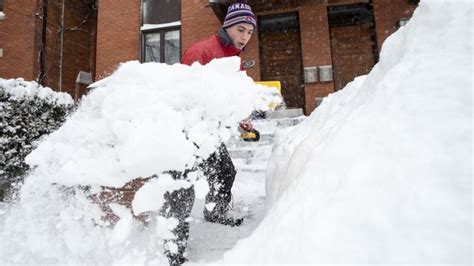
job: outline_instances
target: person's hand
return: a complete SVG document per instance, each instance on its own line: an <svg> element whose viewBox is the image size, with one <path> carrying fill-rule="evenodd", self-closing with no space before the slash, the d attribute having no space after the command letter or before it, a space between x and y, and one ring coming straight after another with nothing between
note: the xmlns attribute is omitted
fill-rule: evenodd
<svg viewBox="0 0 474 266"><path fill-rule="evenodd" d="M241 122L240 122L239 126L246 131L249 131L253 129L253 126L250 120L245 120Z"/></svg>

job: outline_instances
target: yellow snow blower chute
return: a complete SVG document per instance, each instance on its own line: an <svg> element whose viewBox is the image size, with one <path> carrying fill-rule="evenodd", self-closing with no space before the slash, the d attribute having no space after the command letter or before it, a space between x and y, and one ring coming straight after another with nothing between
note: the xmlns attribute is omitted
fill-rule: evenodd
<svg viewBox="0 0 474 266"><path fill-rule="evenodd" d="M259 141L260 137L260 134L258 130L252 128L252 129L248 130L244 130L240 127L241 133L241 139L248 142L254 142ZM254 83L261 85L271 88L276 89L279 95L280 94L281 96L281 85L280 81L257 81ZM280 104L277 102L270 102L268 105L269 109L273 111ZM257 113L259 112L255 112L253 113ZM250 119L252 119L252 115Z"/></svg>
<svg viewBox="0 0 474 266"><path fill-rule="evenodd" d="M257 81L254 83L261 85L271 88L273 88L277 90L278 94L282 95L281 94L281 82L279 81ZM279 104L279 103L270 102L268 106L273 112Z"/></svg>
<svg viewBox="0 0 474 266"><path fill-rule="evenodd" d="M261 85L262 85L273 88L277 89L278 93L281 94L281 82L279 81L257 81L254 83Z"/></svg>

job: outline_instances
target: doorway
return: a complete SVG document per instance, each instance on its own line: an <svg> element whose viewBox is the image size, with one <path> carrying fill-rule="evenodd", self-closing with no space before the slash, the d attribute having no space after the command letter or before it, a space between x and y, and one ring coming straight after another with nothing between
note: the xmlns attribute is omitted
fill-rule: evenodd
<svg viewBox="0 0 474 266"><path fill-rule="evenodd" d="M351 5L333 6L328 7L328 13L330 32L330 37L334 76L334 85L336 91L341 89L356 77L362 75L367 74L372 68L378 59L378 53L377 51L375 29L372 7L370 4L355 4Z"/></svg>
<svg viewBox="0 0 474 266"><path fill-rule="evenodd" d="M259 24L260 64L261 80L277 80L281 82L282 88L282 93L286 106L290 108L303 108L305 99L304 94L303 71L299 21L298 12L286 13L262 16L258 18Z"/></svg>

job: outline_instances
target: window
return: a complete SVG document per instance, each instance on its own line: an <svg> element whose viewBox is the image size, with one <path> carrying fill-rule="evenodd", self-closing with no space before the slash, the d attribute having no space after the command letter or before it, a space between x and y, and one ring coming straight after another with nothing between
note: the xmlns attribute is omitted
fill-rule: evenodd
<svg viewBox="0 0 474 266"><path fill-rule="evenodd" d="M181 0L142 0L142 16L143 24L162 24L172 22L179 21L181 16Z"/></svg>
<svg viewBox="0 0 474 266"><path fill-rule="evenodd" d="M3 10L3 0L0 0L0 12L4 11Z"/></svg>
<svg viewBox="0 0 474 266"><path fill-rule="evenodd" d="M178 30L173 30L175 31L171 31L165 32L165 48L164 46L165 54L165 62L171 64L176 63L180 61L180 31Z"/></svg>
<svg viewBox="0 0 474 266"><path fill-rule="evenodd" d="M148 32L143 32L143 40L144 46L143 53L142 57L144 62L158 62L170 64L179 63L180 61L180 32L179 28L175 28L157 29L152 30Z"/></svg>
<svg viewBox="0 0 474 266"><path fill-rule="evenodd" d="M144 35L145 41L145 56L144 61L147 62L161 62L161 52L160 54L161 48L160 50L161 44L161 33L150 33Z"/></svg>
<svg viewBox="0 0 474 266"><path fill-rule="evenodd" d="M158 62L172 64L180 62L181 45L180 44L180 35L181 1L179 0L142 0L142 62Z"/></svg>

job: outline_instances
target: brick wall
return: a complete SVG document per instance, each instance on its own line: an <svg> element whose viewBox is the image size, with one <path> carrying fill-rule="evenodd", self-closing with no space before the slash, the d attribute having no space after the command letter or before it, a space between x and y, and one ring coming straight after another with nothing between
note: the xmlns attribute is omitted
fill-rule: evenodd
<svg viewBox="0 0 474 266"><path fill-rule="evenodd" d="M80 97L85 91L76 87L76 80L79 72L82 71L92 73L94 76L95 64L95 42L96 44L95 34L97 19L97 11L86 5L81 5L82 0L68 0L69 8L70 12L65 15L65 26L66 30L64 36L64 53L63 58L64 62L63 77L63 87L67 88L69 93L74 97ZM74 28L79 25L82 25L78 28ZM80 24L85 21L86 23ZM74 7L71 6L72 3Z"/></svg>
<svg viewBox="0 0 474 266"><path fill-rule="evenodd" d="M95 62L94 56L96 17L95 12L84 1L76 0L70 0L65 3L64 26L64 41L61 47L62 1L50 1L48 6L46 19L47 25L45 40L44 77L41 83L54 89L67 92L73 96L81 96L76 92L75 81L79 71L93 72ZM42 21L36 17L35 13L41 15L40 8L41 1L33 0L5 0L4 5L5 20L0 20L0 48L3 48L3 57L0 57L0 77L5 78L23 77L28 80L37 80L40 70L39 56L40 34L42 27ZM63 56L61 63L61 52Z"/></svg>
<svg viewBox="0 0 474 266"><path fill-rule="evenodd" d="M28 80L34 80L36 77L35 65L36 61L35 43L36 33L35 29L37 21L35 15L37 4L37 0L4 0L3 5L3 11L6 17L0 21L0 49L3 49L3 55L0 59L0 78L11 78L22 77Z"/></svg>
<svg viewBox="0 0 474 266"><path fill-rule="evenodd" d="M62 2L52 1L48 7L48 18L46 38L45 72L45 77L42 82L46 86L48 86L56 90L69 93L72 97L77 98L81 97L85 90L76 86L76 81L79 71L93 72L95 64L94 58L95 42L96 12L91 6L80 0L70 0L65 2L64 23L64 39L61 43L62 6Z"/></svg>
<svg viewBox="0 0 474 266"><path fill-rule="evenodd" d="M300 25L303 56L303 67L311 67L332 64L330 40L329 39L329 29L326 5L322 5L309 1L305 1L300 8ZM324 97L335 90L332 82L327 82L325 83L305 83L305 113L308 114L315 108L315 99L318 97Z"/></svg>
<svg viewBox="0 0 474 266"><path fill-rule="evenodd" d="M255 81L261 80L260 55L260 46L258 28L247 46L245 52L242 57L244 59L250 59L256 61L256 65L252 68L247 70L248 75L252 77ZM258 19L262 16L281 13L292 12L298 11L298 6L293 3L284 3L277 6L257 2L257 4L253 5L252 9L257 17Z"/></svg>
<svg viewBox="0 0 474 266"><path fill-rule="evenodd" d="M335 90L339 90L344 87L356 77L358 76L367 74L375 64L373 47L374 49L373 40L371 36L373 30L369 22L365 24L331 27L331 41L333 65L334 81Z"/></svg>
<svg viewBox="0 0 474 266"><path fill-rule="evenodd" d="M253 79L257 81L261 79L260 72L260 66L259 47L258 43L259 44L258 40L259 40L258 30L256 31L255 31L250 40L247 44L245 50L241 55L242 60L254 60L255 62L255 66L246 70L248 75Z"/></svg>
<svg viewBox="0 0 474 266"><path fill-rule="evenodd" d="M216 33L221 25L210 6L208 6L208 0L182 0L181 22L182 24L181 33L182 39L181 41L182 49L183 54L185 50L195 43L207 37Z"/></svg>
<svg viewBox="0 0 474 266"><path fill-rule="evenodd" d="M417 6L413 4L410 4L408 0L374 0L373 3L374 9L374 13L376 26L377 40L379 51L383 43L387 37L393 33L398 29L397 25L398 21L402 18L410 18Z"/></svg>
<svg viewBox="0 0 474 266"><path fill-rule="evenodd" d="M336 5L360 3L364 3L369 1L357 0L334 0L320 1L302 0L299 8L300 16L300 22L303 56L303 64L305 67L323 65L325 64L332 65L332 59L330 43L330 36L327 15L327 5ZM402 18L411 18L416 5L411 4L406 0L373 0L377 44L379 51L382 44L388 36L397 30L397 22ZM315 105L314 99L317 97L324 97L334 91L334 85L331 81L330 83L310 83L305 84L305 96L306 100L305 109L305 113L308 114L314 109Z"/></svg>
<svg viewBox="0 0 474 266"><path fill-rule="evenodd" d="M140 31L141 20L140 16L141 4L141 0L100 0L98 8L97 43L96 60L96 79L102 78L114 71L121 62L133 60L139 60L140 56L140 44L141 40Z"/></svg>

